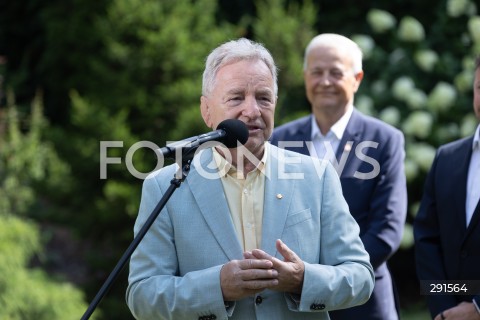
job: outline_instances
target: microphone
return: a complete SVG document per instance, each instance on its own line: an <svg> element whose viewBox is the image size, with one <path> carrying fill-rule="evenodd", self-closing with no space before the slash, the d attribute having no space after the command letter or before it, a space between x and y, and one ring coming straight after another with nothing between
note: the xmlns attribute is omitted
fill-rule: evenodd
<svg viewBox="0 0 480 320"><path fill-rule="evenodd" d="M233 148L237 147L237 141L241 143L242 145L247 142L249 134L246 126L242 121L235 119L226 119L220 123L215 131L192 137L176 142L170 144L158 150L165 157L175 159L176 149L182 148L184 153L185 152L191 153L199 147L203 143L211 141L217 141L223 143L228 148Z"/></svg>

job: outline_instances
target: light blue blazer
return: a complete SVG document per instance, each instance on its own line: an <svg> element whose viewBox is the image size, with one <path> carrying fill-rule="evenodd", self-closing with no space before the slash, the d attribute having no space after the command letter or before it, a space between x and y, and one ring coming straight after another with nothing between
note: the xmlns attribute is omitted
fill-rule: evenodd
<svg viewBox="0 0 480 320"><path fill-rule="evenodd" d="M131 312L138 319L329 319L328 311L362 304L370 298L374 285L374 276L372 267L359 235L359 227L349 212L348 207L343 197L339 179L333 167L327 162L268 145L267 159L269 171L266 175L261 249L278 258L284 259L275 249L275 239L282 239L305 263L304 282L301 297L269 290L226 306L223 300L220 283L221 266L231 260L243 258L242 248L237 238L219 175L211 170L213 158L211 149L204 150L195 157L188 177L175 192L131 257L129 279L126 297ZM136 235L169 186L178 166L172 165L151 174L144 182L139 213L134 229Z"/></svg>

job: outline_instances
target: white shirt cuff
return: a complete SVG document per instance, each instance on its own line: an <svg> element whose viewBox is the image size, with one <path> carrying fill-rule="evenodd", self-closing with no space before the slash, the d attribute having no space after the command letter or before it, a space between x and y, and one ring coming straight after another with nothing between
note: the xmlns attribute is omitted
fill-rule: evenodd
<svg viewBox="0 0 480 320"><path fill-rule="evenodd" d="M478 313L480 314L480 308L475 299L472 300L472 301Z"/></svg>

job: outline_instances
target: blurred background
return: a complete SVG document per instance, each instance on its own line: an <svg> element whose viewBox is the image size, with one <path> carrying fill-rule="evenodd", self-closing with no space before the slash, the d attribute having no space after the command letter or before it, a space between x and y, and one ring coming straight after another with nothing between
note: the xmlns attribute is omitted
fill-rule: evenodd
<svg viewBox="0 0 480 320"><path fill-rule="evenodd" d="M279 100L276 113L276 126L310 112L304 93L302 66L304 47L315 34L334 31L352 38L363 49L365 77L355 101L356 107L401 129L406 137L406 172L409 195L409 212L402 246L389 263L399 291L403 319L428 319L424 298L420 295L414 267L412 221L417 210L425 177L438 145L472 134L477 123L472 110L473 59L480 53L480 15L478 2L471 0L370 0L257 0L0 0L0 319L79 319L86 309L132 240L133 226L139 203L142 182L129 171L126 164L127 152L136 142L148 140L162 147L166 142L200 134L208 130L201 120L199 109L202 73L206 56L214 47L230 39L246 37L264 44L272 53L279 67ZM124 300L127 275L126 267L93 314L92 319L132 319ZM152 149L143 148L134 151L132 163L138 172L148 173L155 168L157 159ZM103 156L118 157L121 163L108 165L102 180L100 141L122 141L114 147L108 148Z"/></svg>

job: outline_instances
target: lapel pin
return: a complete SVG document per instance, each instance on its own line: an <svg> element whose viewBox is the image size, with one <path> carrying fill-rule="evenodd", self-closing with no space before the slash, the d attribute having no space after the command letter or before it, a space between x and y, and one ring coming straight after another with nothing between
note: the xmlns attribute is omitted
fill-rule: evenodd
<svg viewBox="0 0 480 320"><path fill-rule="evenodd" d="M278 194L276 195L277 199L282 199L283 197L283 195L282 194Z"/></svg>
<svg viewBox="0 0 480 320"><path fill-rule="evenodd" d="M346 152L350 152L352 148L352 144L351 143L347 143L346 145L345 143L344 151Z"/></svg>

